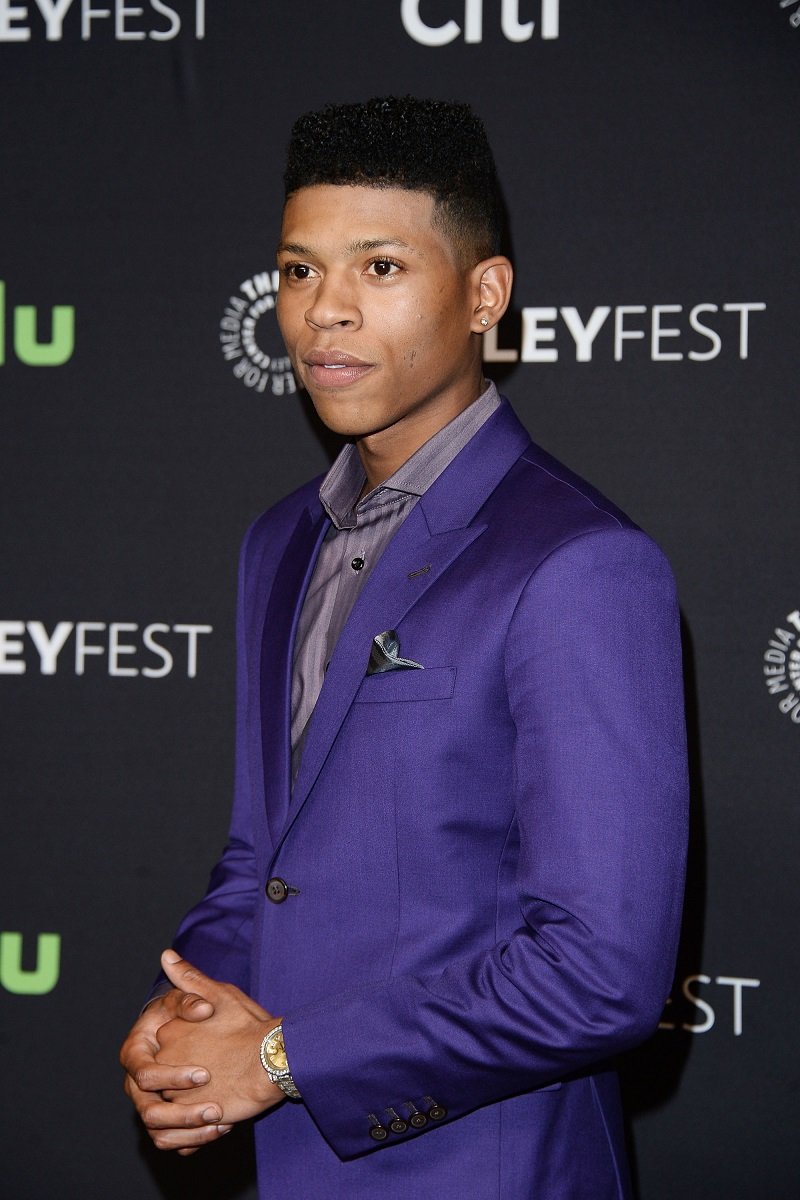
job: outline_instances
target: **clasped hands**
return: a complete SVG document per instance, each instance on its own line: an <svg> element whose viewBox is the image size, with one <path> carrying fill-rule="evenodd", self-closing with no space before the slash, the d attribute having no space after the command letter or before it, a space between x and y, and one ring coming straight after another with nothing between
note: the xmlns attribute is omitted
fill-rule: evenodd
<svg viewBox="0 0 800 1200"><path fill-rule="evenodd" d="M283 1092L270 1081L261 1064L258 1051L264 1035L281 1022L235 986L209 978L172 950L166 950L160 961L173 989L147 1006L131 1030L122 1047L119 1058L126 1073L124 1086L157 1148L174 1149L186 1156L230 1131L234 1123L255 1116L285 1099Z"/></svg>

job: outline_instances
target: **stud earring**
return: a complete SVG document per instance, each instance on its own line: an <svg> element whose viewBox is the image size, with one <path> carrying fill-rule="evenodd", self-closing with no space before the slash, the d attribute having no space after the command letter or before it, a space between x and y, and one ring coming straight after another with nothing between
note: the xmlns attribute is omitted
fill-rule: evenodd
<svg viewBox="0 0 800 1200"><path fill-rule="evenodd" d="M481 318L480 317L480 321L481 325L485 327L489 325L489 319L485 316Z"/></svg>

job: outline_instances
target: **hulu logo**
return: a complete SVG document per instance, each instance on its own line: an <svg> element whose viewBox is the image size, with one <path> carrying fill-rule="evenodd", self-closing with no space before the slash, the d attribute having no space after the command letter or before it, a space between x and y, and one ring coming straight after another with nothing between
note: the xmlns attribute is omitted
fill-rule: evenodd
<svg viewBox="0 0 800 1200"><path fill-rule="evenodd" d="M22 967L23 934L15 932L1 932L0 937L0 986L10 993L20 995L41 995L51 992L59 981L61 936L53 933L42 933L38 935L37 944L36 964L31 970Z"/></svg>
<svg viewBox="0 0 800 1200"><path fill-rule="evenodd" d="M19 305L9 310L14 355L19 361L30 366L59 366L68 361L74 352L75 338L75 311L73 306L59 305L52 307L50 341L39 341L39 324L37 307L28 305ZM6 358L6 284L0 279L0 366L4 365Z"/></svg>

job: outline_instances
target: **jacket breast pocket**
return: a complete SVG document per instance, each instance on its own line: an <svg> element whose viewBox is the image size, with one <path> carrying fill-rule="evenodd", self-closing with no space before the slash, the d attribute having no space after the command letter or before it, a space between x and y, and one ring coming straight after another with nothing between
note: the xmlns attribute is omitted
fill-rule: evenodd
<svg viewBox="0 0 800 1200"><path fill-rule="evenodd" d="M355 697L355 703L390 703L446 699L453 695L456 673L456 667L393 670L368 676L364 679Z"/></svg>

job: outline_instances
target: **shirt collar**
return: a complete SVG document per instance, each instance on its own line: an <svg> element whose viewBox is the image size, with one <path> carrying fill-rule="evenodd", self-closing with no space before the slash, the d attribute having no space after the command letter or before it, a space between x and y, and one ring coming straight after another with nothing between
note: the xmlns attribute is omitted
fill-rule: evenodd
<svg viewBox="0 0 800 1200"><path fill-rule="evenodd" d="M490 382L483 393L471 404L421 446L394 474L359 500L366 478L356 446L351 442L344 446L325 477L320 488L320 499L336 529L355 528L359 514L387 501L386 492L395 493L398 498L403 495L422 496L501 403L496 387Z"/></svg>

